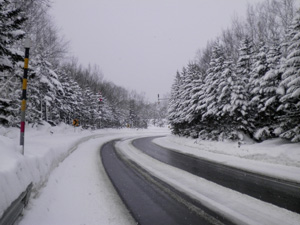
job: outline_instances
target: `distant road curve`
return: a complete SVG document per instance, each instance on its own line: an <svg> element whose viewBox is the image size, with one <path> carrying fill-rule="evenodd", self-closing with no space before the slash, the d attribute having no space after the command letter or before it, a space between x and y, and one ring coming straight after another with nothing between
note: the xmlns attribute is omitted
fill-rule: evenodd
<svg viewBox="0 0 300 225"><path fill-rule="evenodd" d="M164 148L152 142L155 137L148 137L144 138L136 139L132 142L135 147L146 154L160 161L181 169L193 174L211 181L223 186L251 196L261 200L278 206L300 214L300 184L294 183L260 175L219 164L200 158L193 157L173 150Z"/></svg>

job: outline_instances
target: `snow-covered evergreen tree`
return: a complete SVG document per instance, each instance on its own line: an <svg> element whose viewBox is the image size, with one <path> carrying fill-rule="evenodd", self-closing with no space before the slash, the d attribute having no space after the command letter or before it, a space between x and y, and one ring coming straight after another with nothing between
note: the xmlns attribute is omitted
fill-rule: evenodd
<svg viewBox="0 0 300 225"><path fill-rule="evenodd" d="M196 64L190 64L188 68L189 68L189 73L194 73L193 77L194 77L191 84L190 97L189 103L186 109L186 121L190 123L190 122L195 121L192 123L197 123L201 119L202 115L197 109L200 100L202 96L205 92L203 87L204 83L204 76L201 71L199 66Z"/></svg>
<svg viewBox="0 0 300 225"><path fill-rule="evenodd" d="M251 71L252 70L254 53L253 50L253 44L249 37L245 37L241 44L241 46L239 50L239 55L236 68L236 72L237 76L241 77L241 78L245 83L249 83ZM247 84L247 88L249 88L249 87Z"/></svg>
<svg viewBox="0 0 300 225"><path fill-rule="evenodd" d="M104 97L102 102L100 102L100 112L101 124L101 128L112 127L117 123L116 120L122 119L120 118L116 118L116 116L114 113L113 108L109 101ZM130 108L129 111L129 119L133 119L131 121L134 127L137 123L137 115L133 105L132 104L133 108L129 107ZM131 115L130 113L131 111L132 113ZM125 127L125 124L124 125Z"/></svg>
<svg viewBox="0 0 300 225"><path fill-rule="evenodd" d="M130 125L130 127L137 127L138 121L139 120L136 110L136 104L134 100L132 100L130 101L129 112L129 116L128 120Z"/></svg>
<svg viewBox="0 0 300 225"><path fill-rule="evenodd" d="M237 130L242 131L250 135L252 135L254 129L253 118L249 113L250 112L249 105L249 82L250 76L253 60L253 47L251 41L246 37L242 43L242 46L239 51L239 56L236 67L236 79L234 80L234 84L232 92L231 101L232 108L231 109L231 113L233 116L233 124Z"/></svg>
<svg viewBox="0 0 300 225"><path fill-rule="evenodd" d="M190 88L191 83L190 83L192 79L191 78L187 73L187 70L184 66L180 74L181 80L180 80L181 82L179 87L177 99L178 99L177 103L176 114L176 123L180 124L185 122L183 111L188 103L187 101L189 97L189 93L186 89L186 88Z"/></svg>
<svg viewBox="0 0 300 225"><path fill-rule="evenodd" d="M219 110L218 103L218 97L222 93L218 93L219 87L219 85L221 80L220 78L224 70L224 63L225 59L224 54L221 49L220 45L216 43L216 44L213 49L212 54L210 65L210 66L206 73L207 75L205 79L206 89L205 97L206 99L206 111L203 115L203 116L205 120L209 120L211 119L209 122L213 127L214 122L219 119L218 116L219 112L217 111Z"/></svg>
<svg viewBox="0 0 300 225"><path fill-rule="evenodd" d="M83 105L84 100L83 95L83 91L82 89L76 81L71 81L71 88L72 92L71 97L71 107L72 111L71 116L72 120L77 119L79 120L79 123L81 123L82 115L82 110L84 103Z"/></svg>
<svg viewBox="0 0 300 225"><path fill-rule="evenodd" d="M73 88L72 84L76 84L68 74L62 69L58 72L60 82L61 82L62 87L63 91L63 94L58 96L60 102L60 106L58 108L59 113L60 117L60 121L65 123L67 124L71 124L72 120L75 119L72 115L73 113L72 109L73 99L76 99L76 92L75 94Z"/></svg>
<svg viewBox="0 0 300 225"><path fill-rule="evenodd" d="M15 45L17 41L21 40L24 36L25 32L21 29L23 24L26 19L22 12L20 8L16 9L11 1L12 0L2 0L0 3L0 72L8 71L12 71L17 62L22 61L23 57L23 53L18 50Z"/></svg>
<svg viewBox="0 0 300 225"><path fill-rule="evenodd" d="M23 38L25 33L22 29L22 25L26 19L22 12L20 8L15 8L13 3L9 0L2 0L0 3L0 124L11 125L15 125L17 113L19 111L18 100L19 96L20 80L19 78L21 70L20 71L21 65L18 66L18 62L23 61L23 52L18 49L17 45L22 38Z"/></svg>
<svg viewBox="0 0 300 225"><path fill-rule="evenodd" d="M180 107L177 109L180 113L180 121L183 122L190 122L189 113L189 107L191 103L191 98L193 94L192 90L194 89L193 82L194 80L198 79L199 74L199 70L197 65L192 63L189 63L187 67L183 70L181 77L183 79L181 79L180 94L179 99L180 97Z"/></svg>
<svg viewBox="0 0 300 225"><path fill-rule="evenodd" d="M224 70L223 70L219 79L218 93L217 106L218 107L217 118L219 118L220 122L223 126L220 126L221 134L221 139L226 138L231 138L231 133L237 131L232 128L233 117L232 119L232 109L231 102L232 92L234 84L234 80L236 80L236 77L233 66L233 61L231 60L226 60L224 63Z"/></svg>
<svg viewBox="0 0 300 225"><path fill-rule="evenodd" d="M268 52L266 56L267 64L269 69L260 80L260 102L261 106L258 110L259 115L263 114L262 118L259 118L260 123L257 130L254 135L257 140L263 140L271 137L275 137L274 129L276 129L278 123L277 119L280 113L277 109L279 105L279 97L276 91L279 84L281 80L281 73L279 69L282 55L281 54L279 41L277 39L271 47L270 47Z"/></svg>
<svg viewBox="0 0 300 225"><path fill-rule="evenodd" d="M252 70L250 74L249 85L249 98L250 102L249 103L250 109L249 109L251 117L252 118L254 119L256 127L260 127L264 126L265 123L267 123L264 111L263 109L265 108L263 99L265 98L263 89L262 85L265 85L263 78L269 69L269 67L267 61L267 50L268 52L266 45L262 41L259 45L258 50L254 56Z"/></svg>
<svg viewBox="0 0 300 225"><path fill-rule="evenodd" d="M47 121L52 120L52 117L57 113L56 106L59 106L57 96L59 95L63 95L64 93L62 86L58 78L58 74L53 70L53 66L47 60L46 55L45 57L41 51L31 60L31 64L34 71L31 73L35 73L35 81L31 84L36 86L33 89L37 90L37 94L39 99L40 109L41 115L43 119Z"/></svg>
<svg viewBox="0 0 300 225"><path fill-rule="evenodd" d="M198 85L202 85L200 84L201 74L200 69L198 65L194 63L189 63L184 74L182 74L182 82L180 99L180 106L177 110L181 112L180 114L181 132L185 135L197 137L199 131L197 127L198 121L193 121L199 116L195 114L195 109L197 106L198 100L196 96L193 96L196 94L196 90L198 90Z"/></svg>
<svg viewBox="0 0 300 225"><path fill-rule="evenodd" d="M288 34L289 42L287 52L288 54L285 62L283 66L284 71L282 75L282 80L279 86L278 91L281 95L280 100L281 104L278 109L283 110L285 115L282 117L282 121L281 128L283 131L280 136L291 140L295 142L300 140L300 10L298 10L297 14Z"/></svg>
<svg viewBox="0 0 300 225"><path fill-rule="evenodd" d="M247 85L243 78L239 76L236 76L235 78L231 96L231 107L230 111L233 120L232 123L236 130L245 131L243 132L250 133L248 129L251 128L247 119L248 117L248 94L246 89L245 88Z"/></svg>
<svg viewBox="0 0 300 225"><path fill-rule="evenodd" d="M179 122L177 112L180 102L181 101L179 97L180 95L181 80L181 76L179 72L177 72L173 83L171 88L171 92L170 101L168 108L168 119L171 126L171 129L174 134L179 134L179 130L177 125Z"/></svg>

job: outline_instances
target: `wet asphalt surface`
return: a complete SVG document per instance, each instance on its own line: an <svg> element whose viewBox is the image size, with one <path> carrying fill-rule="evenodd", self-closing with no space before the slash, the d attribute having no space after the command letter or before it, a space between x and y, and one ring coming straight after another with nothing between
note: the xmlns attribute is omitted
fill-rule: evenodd
<svg viewBox="0 0 300 225"><path fill-rule="evenodd" d="M129 211L138 224L147 225L192 225L199 224L203 225L218 224L233 224L225 218L221 217L214 212L209 211L204 206L202 210L200 205L196 206L198 210L191 210L185 205L181 201L191 202L188 204L193 204L193 200L188 198L180 193L178 193L169 186L152 177L150 178L142 174L139 169L133 168L137 165L130 165L123 160L118 154L114 147L114 142L109 142L103 146L100 153L104 167L115 188Z"/></svg>
<svg viewBox="0 0 300 225"><path fill-rule="evenodd" d="M138 224L147 225L172 225L178 224L182 225L195 224L233 224L230 220L207 208L195 200L176 190L172 187L149 174L135 163L123 158L121 154L114 148L115 140L106 144L102 147L100 152L103 164L108 175L121 198L129 211ZM132 144L138 149L148 155L160 161L216 183L223 186L251 196L261 200L295 212L300 213L300 185L295 183L288 182L256 174L231 167L215 163L204 159L180 153L173 150L160 147L152 142L153 137L135 139Z"/></svg>
<svg viewBox="0 0 300 225"><path fill-rule="evenodd" d="M231 167L219 164L203 159L180 153L169 149L163 148L151 142L153 137L144 138L133 140L133 145L138 149L150 156L160 161L181 169L221 185L261 200L295 212L300 214L300 184L280 180L252 173Z"/></svg>

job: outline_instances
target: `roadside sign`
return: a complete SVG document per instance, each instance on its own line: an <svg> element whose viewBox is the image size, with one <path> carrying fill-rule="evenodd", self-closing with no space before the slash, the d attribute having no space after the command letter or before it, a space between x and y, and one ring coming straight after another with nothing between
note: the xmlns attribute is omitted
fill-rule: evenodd
<svg viewBox="0 0 300 225"><path fill-rule="evenodd" d="M74 127L77 126L75 127L79 126L79 120L78 119L74 119L73 121L73 125Z"/></svg>

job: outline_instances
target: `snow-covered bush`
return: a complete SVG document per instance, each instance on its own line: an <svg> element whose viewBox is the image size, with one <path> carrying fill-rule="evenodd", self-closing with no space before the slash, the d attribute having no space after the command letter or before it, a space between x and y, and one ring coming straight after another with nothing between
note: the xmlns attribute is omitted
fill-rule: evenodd
<svg viewBox="0 0 300 225"><path fill-rule="evenodd" d="M259 129L254 133L254 138L259 141L263 141L269 138L274 136L273 129L273 128L268 127L264 127Z"/></svg>

